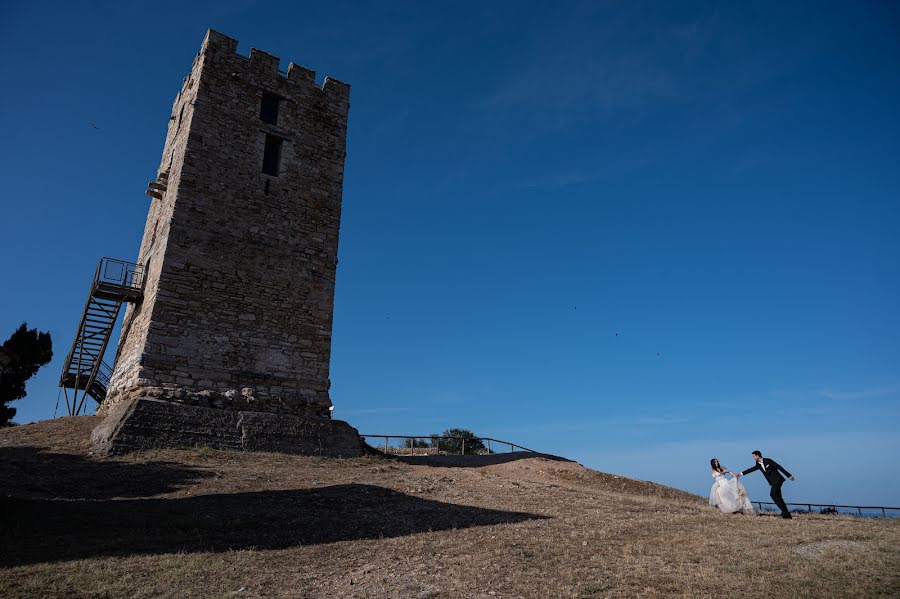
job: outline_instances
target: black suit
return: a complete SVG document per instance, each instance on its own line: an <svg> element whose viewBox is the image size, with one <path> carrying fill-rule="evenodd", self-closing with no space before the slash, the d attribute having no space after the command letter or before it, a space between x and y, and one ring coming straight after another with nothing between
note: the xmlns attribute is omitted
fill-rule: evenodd
<svg viewBox="0 0 900 599"><path fill-rule="evenodd" d="M791 479L792 475L776 462L769 458L762 458L763 467L758 463L754 466L742 472L741 475L745 475L757 470L761 470L769 483L771 487L770 495L774 502L781 510L783 516L790 517L790 513L783 499L781 492L781 487L785 480L781 473Z"/></svg>

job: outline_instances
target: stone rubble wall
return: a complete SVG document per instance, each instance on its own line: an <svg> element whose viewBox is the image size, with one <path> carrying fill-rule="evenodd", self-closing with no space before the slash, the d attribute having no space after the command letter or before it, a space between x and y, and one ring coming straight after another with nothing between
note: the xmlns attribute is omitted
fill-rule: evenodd
<svg viewBox="0 0 900 599"><path fill-rule="evenodd" d="M168 187L162 198L152 200L138 261L149 266L144 302L127 310L111 386L103 410L137 397L162 399L190 405L238 411L326 416L331 403L328 390L334 293L350 86L329 78L317 85L314 72L291 63L286 75L278 71L278 58L253 48L248 58L236 54L237 41L210 30L174 104L159 173L168 172ZM271 176L261 172L266 133L283 139L279 175ZM278 124L267 124L259 118L263 92L280 96Z"/></svg>
<svg viewBox="0 0 900 599"><path fill-rule="evenodd" d="M119 454L155 448L206 447L227 450L266 451L330 457L356 457L364 454L364 444L357 431L345 422L316 417L216 409L198 406L192 406L156 399L139 398L126 402L119 402L93 432L92 439L95 451L105 454Z"/></svg>
<svg viewBox="0 0 900 599"><path fill-rule="evenodd" d="M140 393L141 385L147 386L148 380L138 381L142 374L141 361L153 319L166 319L165 312L154 311L162 273L163 260L166 251L170 225L174 212L176 192L181 178L181 167L187 143L194 101L197 94L197 83L202 65L202 54L197 55L191 73L184 78L181 89L176 97L169 122L162 160L157 172L157 180L163 172L168 176L167 187L162 198L152 200L149 209L137 262L145 266L145 291L143 301L138 304L128 304L124 315L122 331L116 353L113 373L105 402L97 412L106 413L112 405Z"/></svg>

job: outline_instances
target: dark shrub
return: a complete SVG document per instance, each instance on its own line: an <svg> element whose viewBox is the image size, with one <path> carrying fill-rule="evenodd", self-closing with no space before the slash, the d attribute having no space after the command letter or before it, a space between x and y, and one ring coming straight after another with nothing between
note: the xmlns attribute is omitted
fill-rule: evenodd
<svg viewBox="0 0 900 599"><path fill-rule="evenodd" d="M432 435L430 444L434 447L439 447L442 452L454 454L462 454L464 445L466 455L473 455L485 453L485 447L481 440L472 432L465 429L455 428L451 428L438 435L439 434ZM440 438L440 437L452 437L448 439Z"/></svg>

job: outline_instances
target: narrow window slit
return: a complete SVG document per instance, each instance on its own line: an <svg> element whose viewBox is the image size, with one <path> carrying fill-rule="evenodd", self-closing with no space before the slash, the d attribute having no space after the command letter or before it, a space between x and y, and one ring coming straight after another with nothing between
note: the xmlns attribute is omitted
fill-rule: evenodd
<svg viewBox="0 0 900 599"><path fill-rule="evenodd" d="M275 136L270 135L266 135L265 142L262 172L267 175L276 176L279 174L281 152L283 140Z"/></svg>
<svg viewBox="0 0 900 599"><path fill-rule="evenodd" d="M260 119L264 122L275 125L277 124L280 98L276 95L268 92L264 92L262 98L260 113Z"/></svg>

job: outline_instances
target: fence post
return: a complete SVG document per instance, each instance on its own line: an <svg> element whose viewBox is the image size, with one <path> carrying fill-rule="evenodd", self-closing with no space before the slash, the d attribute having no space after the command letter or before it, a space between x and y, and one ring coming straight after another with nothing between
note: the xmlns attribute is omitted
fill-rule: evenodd
<svg viewBox="0 0 900 599"><path fill-rule="evenodd" d="M491 453L490 443L490 439L487 439L487 452L489 456Z"/></svg>
<svg viewBox="0 0 900 599"><path fill-rule="evenodd" d="M462 438L461 455L465 455L465 438Z"/></svg>
<svg viewBox="0 0 900 599"><path fill-rule="evenodd" d="M886 516L885 508L883 507L882 507L883 517L887 517Z"/></svg>
<svg viewBox="0 0 900 599"><path fill-rule="evenodd" d="M389 437L385 436L384 449L384 453L387 454L388 452L388 438Z"/></svg>
<svg viewBox="0 0 900 599"><path fill-rule="evenodd" d="M861 507L858 507L858 513L860 517L862 516Z"/></svg>

